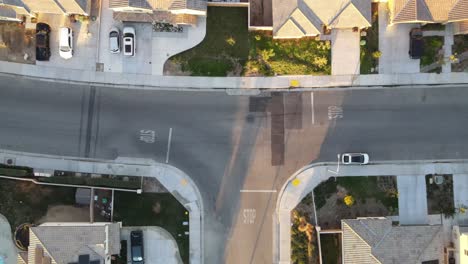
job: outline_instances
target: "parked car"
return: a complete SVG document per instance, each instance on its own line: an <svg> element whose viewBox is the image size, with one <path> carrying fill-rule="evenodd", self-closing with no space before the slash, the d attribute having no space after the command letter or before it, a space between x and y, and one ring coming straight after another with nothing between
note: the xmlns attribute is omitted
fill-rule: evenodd
<svg viewBox="0 0 468 264"><path fill-rule="evenodd" d="M123 39L124 51L124 55L129 56L135 56L136 43L135 38L136 37L135 33L135 29L132 27L124 27L123 32Z"/></svg>
<svg viewBox="0 0 468 264"><path fill-rule="evenodd" d="M119 30L115 27L112 27L109 34L109 49L111 53L119 53L120 51L120 34Z"/></svg>
<svg viewBox="0 0 468 264"><path fill-rule="evenodd" d="M132 264L143 264L144 262L143 238L143 232L140 230L135 230L137 231L133 231L130 233L131 249L131 256Z"/></svg>
<svg viewBox="0 0 468 264"><path fill-rule="evenodd" d="M36 60L41 61L48 61L50 57L51 54L50 49L50 33L51 29L49 25L44 23L37 23L36 28Z"/></svg>
<svg viewBox="0 0 468 264"><path fill-rule="evenodd" d="M71 28L63 27L65 28L60 28L59 33L59 53L61 57L65 59L69 59L72 58L73 54L73 32Z"/></svg>
<svg viewBox="0 0 468 264"><path fill-rule="evenodd" d="M411 59L419 59L422 57L424 50L423 34L421 29L419 28L412 28L410 32L410 44L409 55Z"/></svg>
<svg viewBox="0 0 468 264"><path fill-rule="evenodd" d="M365 153L345 153L343 154L342 155L342 163L347 165L350 164L358 164L362 165L370 163L369 162L369 155Z"/></svg>

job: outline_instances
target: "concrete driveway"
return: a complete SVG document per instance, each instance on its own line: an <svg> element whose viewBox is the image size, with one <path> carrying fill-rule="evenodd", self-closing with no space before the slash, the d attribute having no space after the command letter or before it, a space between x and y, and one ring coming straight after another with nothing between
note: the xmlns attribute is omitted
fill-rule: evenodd
<svg viewBox="0 0 468 264"><path fill-rule="evenodd" d="M453 182L454 202L455 208L458 208L462 206L466 208L468 205L468 175L458 174L454 174L453 177ZM467 225L468 223L468 213L465 212L464 214L459 213L457 216L458 223L461 225Z"/></svg>
<svg viewBox="0 0 468 264"><path fill-rule="evenodd" d="M121 240L127 240L127 249L128 263L131 263L131 259L130 232L134 230L143 230L144 258L145 264L183 264L179 253L177 244L175 240L165 229L155 226L149 226L147 227L123 227L121 230Z"/></svg>
<svg viewBox="0 0 468 264"><path fill-rule="evenodd" d="M389 17L387 3L379 3L379 48L382 54L379 60L379 73L383 74L398 73L420 73L420 59L410 59L408 52L409 52L409 33L412 28L420 26L417 24L400 24L388 25Z"/></svg>
<svg viewBox="0 0 468 264"><path fill-rule="evenodd" d="M401 225L417 225L428 224L428 218L427 195L426 190L425 175L406 175L402 176L397 176L397 185L399 196L399 221Z"/></svg>
<svg viewBox="0 0 468 264"><path fill-rule="evenodd" d="M3 258L4 263L7 264L15 264L17 259L17 251L12 239L12 235L10 225L8 221L4 216L0 214L0 263Z"/></svg>
<svg viewBox="0 0 468 264"><path fill-rule="evenodd" d="M331 52L332 56L332 75L339 75L360 74L360 37L359 32L355 32L351 29L336 29L332 31L332 48Z"/></svg>

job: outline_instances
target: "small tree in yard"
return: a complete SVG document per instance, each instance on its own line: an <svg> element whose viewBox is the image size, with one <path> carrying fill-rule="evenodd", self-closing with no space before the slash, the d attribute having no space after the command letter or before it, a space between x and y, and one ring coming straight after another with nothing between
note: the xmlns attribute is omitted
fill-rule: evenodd
<svg viewBox="0 0 468 264"><path fill-rule="evenodd" d="M354 197L350 195L348 195L344 197L344 202L348 207L352 207L350 206L354 205L355 201Z"/></svg>
<svg viewBox="0 0 468 264"><path fill-rule="evenodd" d="M315 251L315 247L314 243L315 235L314 237L315 231L314 226L307 222L306 218L300 215L299 211L293 210L293 224L291 232L291 248L292 250L291 255L292 263L303 264L312 263L314 257Z"/></svg>

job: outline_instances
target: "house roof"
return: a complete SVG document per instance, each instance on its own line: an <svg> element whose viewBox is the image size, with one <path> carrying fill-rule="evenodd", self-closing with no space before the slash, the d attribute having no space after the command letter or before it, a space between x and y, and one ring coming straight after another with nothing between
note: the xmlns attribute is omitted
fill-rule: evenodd
<svg viewBox="0 0 468 264"><path fill-rule="evenodd" d="M364 219L342 220L343 234L344 264L365 263L380 263L384 264L391 263L399 263L418 264L423 261L436 260L442 261L443 253L443 244L441 230L441 226L393 226L391 221L387 219L366 218Z"/></svg>
<svg viewBox="0 0 468 264"><path fill-rule="evenodd" d="M22 0L22 1L25 5L29 7L29 8L32 12L43 13L59 14L63 14L64 12L61 8L57 3L56 1L52 0Z"/></svg>
<svg viewBox="0 0 468 264"><path fill-rule="evenodd" d="M388 2L390 3L391 17L392 23L422 22L439 23L443 23L462 20L468 20L468 0L395 0Z"/></svg>
<svg viewBox="0 0 468 264"><path fill-rule="evenodd" d="M17 18L16 14L17 15L16 11L11 7L7 6L0 6L0 20L5 19L15 19Z"/></svg>
<svg viewBox="0 0 468 264"><path fill-rule="evenodd" d="M77 263L79 255L89 255L90 259L99 261L102 264L106 258L106 248L108 248L109 255L118 254L120 250L120 223L114 223L98 224L76 223L63 225L59 223L52 223L30 228L30 232L31 242L28 249L30 261L34 261L39 258L50 257L55 263L60 264ZM42 249L40 254L36 253L38 247Z"/></svg>
<svg viewBox="0 0 468 264"><path fill-rule="evenodd" d="M109 7L112 8L126 8L124 7L138 8L152 10L172 10L189 9L202 11L206 11L207 5L205 0L110 0Z"/></svg>
<svg viewBox="0 0 468 264"><path fill-rule="evenodd" d="M78 14L89 15L90 11L90 2L87 0L56 0L57 2L67 14Z"/></svg>
<svg viewBox="0 0 468 264"><path fill-rule="evenodd" d="M357 27L362 28L371 26L371 0L330 0L326 1L308 0L273 0L273 33L276 38L296 38L306 36L312 36L320 34L323 25L333 28L348 28Z"/></svg>

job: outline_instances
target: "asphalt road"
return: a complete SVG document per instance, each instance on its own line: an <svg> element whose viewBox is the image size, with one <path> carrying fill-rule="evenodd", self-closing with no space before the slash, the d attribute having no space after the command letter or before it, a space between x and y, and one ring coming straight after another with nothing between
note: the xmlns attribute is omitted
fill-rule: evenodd
<svg viewBox="0 0 468 264"><path fill-rule="evenodd" d="M165 92L129 90L46 83L0 77L0 148L40 153L110 159L120 156L150 158L176 166L191 176L197 184L204 198L206 213L206 263L272 263L273 247L272 227L273 213L278 191L292 173L311 162L336 160L337 154L345 152L367 152L372 160L396 160L468 158L468 145L465 141L468 135L468 88L397 89L290 93L266 93L259 96L229 96L222 92Z"/></svg>

